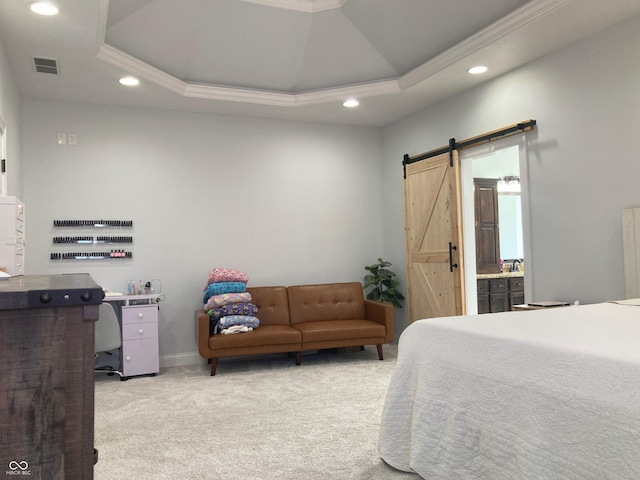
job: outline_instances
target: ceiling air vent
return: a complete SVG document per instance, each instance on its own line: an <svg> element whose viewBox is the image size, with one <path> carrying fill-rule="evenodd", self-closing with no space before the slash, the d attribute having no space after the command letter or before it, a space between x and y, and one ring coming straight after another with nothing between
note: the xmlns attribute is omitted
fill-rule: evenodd
<svg viewBox="0 0 640 480"><path fill-rule="evenodd" d="M43 73L47 73L57 75L58 71L57 59L52 58L34 57L33 59L36 72Z"/></svg>

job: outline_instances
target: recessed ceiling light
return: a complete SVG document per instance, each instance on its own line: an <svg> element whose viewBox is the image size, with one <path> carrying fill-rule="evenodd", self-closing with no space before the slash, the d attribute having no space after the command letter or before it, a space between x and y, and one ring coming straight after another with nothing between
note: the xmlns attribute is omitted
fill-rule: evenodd
<svg viewBox="0 0 640 480"><path fill-rule="evenodd" d="M37 14L50 16L58 14L60 10L56 5L46 2L35 2L28 5L31 11Z"/></svg>
<svg viewBox="0 0 640 480"><path fill-rule="evenodd" d="M343 105L344 107L351 108L357 107L359 105L359 101L355 99L349 99L345 101L344 100Z"/></svg>
<svg viewBox="0 0 640 480"><path fill-rule="evenodd" d="M468 73L476 75L477 74L481 74L487 72L488 68L485 66L475 66L473 67L468 69L467 71Z"/></svg>
<svg viewBox="0 0 640 480"><path fill-rule="evenodd" d="M140 83L138 79L132 76L128 76L121 78L119 81L120 84L127 86L136 86Z"/></svg>

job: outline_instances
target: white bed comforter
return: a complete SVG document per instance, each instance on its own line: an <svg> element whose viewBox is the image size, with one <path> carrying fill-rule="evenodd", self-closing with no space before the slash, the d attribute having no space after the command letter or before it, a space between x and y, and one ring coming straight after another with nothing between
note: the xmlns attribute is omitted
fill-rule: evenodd
<svg viewBox="0 0 640 480"><path fill-rule="evenodd" d="M637 302L620 302L529 311L421 320L412 324L401 334L397 366L391 381L383 411L378 445L381 458L397 469L415 472L427 480L480 479L514 480L519 479L580 479L607 480L640 479L640 307Z"/></svg>

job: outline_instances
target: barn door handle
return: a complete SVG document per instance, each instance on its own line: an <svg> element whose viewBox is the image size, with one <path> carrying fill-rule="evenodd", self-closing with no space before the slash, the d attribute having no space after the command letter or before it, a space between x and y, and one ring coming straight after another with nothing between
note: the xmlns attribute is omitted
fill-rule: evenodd
<svg viewBox="0 0 640 480"><path fill-rule="evenodd" d="M454 264L453 261L453 250L457 250L457 246L451 244L453 243L449 242L449 256L450 272L453 272L453 269L458 267L458 263Z"/></svg>

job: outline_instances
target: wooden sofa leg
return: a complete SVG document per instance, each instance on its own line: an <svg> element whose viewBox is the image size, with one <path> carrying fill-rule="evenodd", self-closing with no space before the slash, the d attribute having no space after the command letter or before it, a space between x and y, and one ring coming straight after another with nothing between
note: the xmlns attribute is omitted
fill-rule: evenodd
<svg viewBox="0 0 640 480"><path fill-rule="evenodd" d="M296 352L296 365L300 365L301 361L301 352Z"/></svg>
<svg viewBox="0 0 640 480"><path fill-rule="evenodd" d="M380 360L382 361L383 359L383 355L382 344L377 344L377 348L379 359Z"/></svg>
<svg viewBox="0 0 640 480"><path fill-rule="evenodd" d="M218 362L218 357L213 357L211 360L211 374L209 375L213 376L215 375Z"/></svg>

